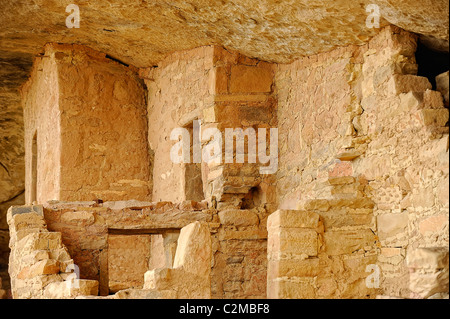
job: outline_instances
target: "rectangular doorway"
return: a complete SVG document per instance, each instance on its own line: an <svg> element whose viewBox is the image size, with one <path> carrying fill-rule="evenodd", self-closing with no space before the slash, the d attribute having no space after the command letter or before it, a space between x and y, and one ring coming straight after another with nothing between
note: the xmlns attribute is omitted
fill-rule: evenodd
<svg viewBox="0 0 450 319"><path fill-rule="evenodd" d="M135 288L142 289L144 282L144 274L148 269L151 247L151 235L110 235L108 237L108 282L109 294L114 293L122 289Z"/></svg>

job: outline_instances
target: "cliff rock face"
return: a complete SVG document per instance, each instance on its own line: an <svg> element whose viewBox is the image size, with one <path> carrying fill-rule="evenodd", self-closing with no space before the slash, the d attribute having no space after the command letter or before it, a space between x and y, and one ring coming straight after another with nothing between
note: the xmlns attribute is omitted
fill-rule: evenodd
<svg viewBox="0 0 450 319"><path fill-rule="evenodd" d="M169 57L173 52L213 45L237 52L247 57L269 62L289 64L301 58L331 52L338 47L366 44L385 26L392 24L419 35L422 42L433 49L448 52L449 30L449 3L445 0L394 0L337 0L333 1L315 0L118 0L78 0L80 28L68 28L65 21L73 13L65 8L70 3L51 0L35 0L30 1L2 1L0 5L0 217L0 276L6 289L9 285L7 268L9 235L5 216L8 207L24 203L25 180L23 114L19 93L19 89L29 75L34 56L42 54L45 43L63 43L84 45L104 53L109 57L139 68L147 68L157 65ZM379 24L372 28L370 24L376 20L379 9ZM376 5L376 10L368 10L368 5Z"/></svg>
<svg viewBox="0 0 450 319"><path fill-rule="evenodd" d="M66 28L66 19L71 12L66 12L66 4L51 0L34 0L31 4L27 2L3 2L0 17L2 24L2 50L38 53L46 42L59 42L84 44L138 67L145 67L156 63L166 54L174 51L212 44L222 45L227 48L236 50L248 56L279 63L291 62L297 57L315 54L350 44L361 44L377 33L378 29L368 27L365 22L370 14L366 9L368 4L378 4L381 16L380 27L390 23L411 31L448 41L448 2L444 0L427 0L418 2L413 0L393 1L382 0L336 1L285 0L281 1L269 0L258 1L254 0L212 0L208 1L192 0L134 1L118 0L78 1L80 16L80 28Z"/></svg>

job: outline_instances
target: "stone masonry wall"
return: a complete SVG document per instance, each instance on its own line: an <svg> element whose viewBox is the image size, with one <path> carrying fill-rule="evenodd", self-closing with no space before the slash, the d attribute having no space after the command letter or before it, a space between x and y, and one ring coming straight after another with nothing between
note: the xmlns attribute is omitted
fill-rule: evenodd
<svg viewBox="0 0 450 319"><path fill-rule="evenodd" d="M96 199L109 200L130 199L145 200L150 199L151 180L149 174L149 157L146 138L146 116L143 85L133 70L106 58L103 54L82 46L48 44L45 49L45 54L36 60L30 79L23 88L25 121L26 175L27 203L36 200L40 203L50 200L91 200ZM36 158L33 159L33 137L37 151ZM33 178L33 170L37 171L37 176ZM32 198L34 188L38 194ZM38 162L34 168L33 160Z"/></svg>
<svg viewBox="0 0 450 319"><path fill-rule="evenodd" d="M214 47L204 47L187 51L177 52L169 56L160 63L157 68L140 69L140 76L145 79L148 92L148 138L150 149L154 155L153 176L153 200L172 201L176 202L193 198L186 198L185 187L185 177L184 173L185 165L172 163L170 159L170 151L175 142L170 140L171 131L176 128L192 125L194 120L202 118L202 109L213 104L214 84L214 75L212 61Z"/></svg>
<svg viewBox="0 0 450 319"><path fill-rule="evenodd" d="M13 206L8 211L8 223L10 227L10 245L11 251L9 263L9 273L11 277L11 290L13 299L46 298L74 298L81 295L98 295L98 281L79 279L76 273L76 268L66 247L62 242L61 232L49 232L43 214L42 206Z"/></svg>
<svg viewBox="0 0 450 319"><path fill-rule="evenodd" d="M376 204L374 211L377 221L377 229L381 247L377 265L382 269L381 287L384 295L406 298L425 298L439 292L448 293L449 197L448 109L444 107L442 93L431 90L431 85L427 78L416 76L417 65L415 64L416 36L398 29L389 28L372 40L364 54L364 61L362 69L361 98L360 102L363 112L354 122L358 124L358 135L369 137L369 142L364 155L354 161L354 173L365 175L368 181L368 195ZM427 272L446 274L447 282L436 280L431 276L426 279L428 287L424 287L424 282L413 280L422 269L433 267L435 255L448 261L435 269L428 269ZM430 249L431 253L419 263L408 264L407 259L412 259L424 249Z"/></svg>
<svg viewBox="0 0 450 319"><path fill-rule="evenodd" d="M60 162L61 154L60 135L61 133L59 115L59 90L58 81L57 64L55 60L45 57L37 57L33 66L30 79L22 88L22 101L24 108L24 114L25 130L24 134L25 144L25 201L30 204L34 201L41 201L45 199L58 199L60 187Z"/></svg>
<svg viewBox="0 0 450 319"><path fill-rule="evenodd" d="M221 225L213 236L212 297L217 298L264 298L266 294L265 282L267 264L265 260L267 235L266 226L266 218L276 207L274 175L262 175L259 171L260 163L248 163L248 156L243 163L235 163L236 151L233 155L233 163L225 163L225 129L257 129L276 127L276 102L273 96L273 65L216 47L212 46L187 51L177 52L169 56L155 68L141 70L139 75L145 79L148 89L149 141L154 154L153 180L154 184L154 199L176 201L190 199L187 195L185 170L187 164L175 164L170 161L170 151L175 142L170 140L170 133L174 128L191 126L193 120L201 120L203 131L209 128L216 128L222 133L222 154L221 163L201 163L202 188L204 196L212 208L216 207ZM204 140L201 145L205 146L210 140ZM269 136L265 147L269 148ZM243 152L248 155L247 145ZM234 144L233 151L237 150Z"/></svg>
<svg viewBox="0 0 450 319"><path fill-rule="evenodd" d="M380 294L403 298L432 296L432 293L448 292L445 283L448 278L448 130L448 110L444 106L441 93L432 90L428 79L416 76L417 68L415 61L416 36L395 27L387 27L365 46L340 48L328 53L301 59L289 65L279 65L275 74L276 93L278 98L278 117L281 141L287 141L280 145L280 168L277 175L277 190L280 209L313 209L324 221L325 251L327 233L337 235L340 230L331 222L340 215L333 206L333 198L363 197L373 202L369 216L364 208L348 207L340 226L345 233L352 229L363 238L364 228L377 235L372 242L370 252L380 256L374 260L372 256L358 265L362 280L371 273L364 274L364 266L377 267L380 271L380 290L362 289L353 293L359 297ZM333 185L332 179L358 179L358 184ZM349 291L338 286L331 295L344 297ZM349 251L340 258L352 258L356 252ZM407 264L409 252L412 260L421 260L422 266L413 261ZM331 210L321 208L331 201ZM424 287L425 278L430 278L429 287ZM343 238L336 238L336 242L346 245ZM344 272L352 269L344 264ZM322 283L326 286L333 287L332 283ZM359 215L348 215L351 210Z"/></svg>

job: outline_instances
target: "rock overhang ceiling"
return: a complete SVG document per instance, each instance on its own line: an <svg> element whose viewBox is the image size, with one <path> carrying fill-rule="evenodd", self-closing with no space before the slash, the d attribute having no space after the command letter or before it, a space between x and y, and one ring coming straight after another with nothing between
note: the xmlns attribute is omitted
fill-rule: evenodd
<svg viewBox="0 0 450 319"><path fill-rule="evenodd" d="M168 53L200 46L214 44L238 51L248 56L279 63L288 63L299 57L329 51L338 46L363 44L380 30L366 27L366 20L369 14L366 9L369 4L378 5L381 13L380 28L391 23L407 30L421 34L440 43L448 43L448 0L442 0L332 0L183 0L77 0L47 0L17 1L3 0L0 16L0 50L34 54L40 53L45 43L52 42L84 44L124 62L141 68L155 65ZM66 6L73 3L80 7L80 28L66 28L65 21L67 17Z"/></svg>

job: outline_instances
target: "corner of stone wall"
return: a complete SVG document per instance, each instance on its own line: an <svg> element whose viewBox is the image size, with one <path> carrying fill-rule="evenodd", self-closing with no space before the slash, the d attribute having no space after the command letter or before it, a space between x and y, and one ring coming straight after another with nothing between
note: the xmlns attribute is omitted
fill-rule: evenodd
<svg viewBox="0 0 450 319"><path fill-rule="evenodd" d="M12 298L16 299L65 298L73 298L86 295L98 295L98 281L79 279L76 273L76 269L66 247L62 242L60 232L49 232L43 215L43 206L12 206L8 211L7 215L10 233L10 245L11 251L9 263L9 270L11 281Z"/></svg>

